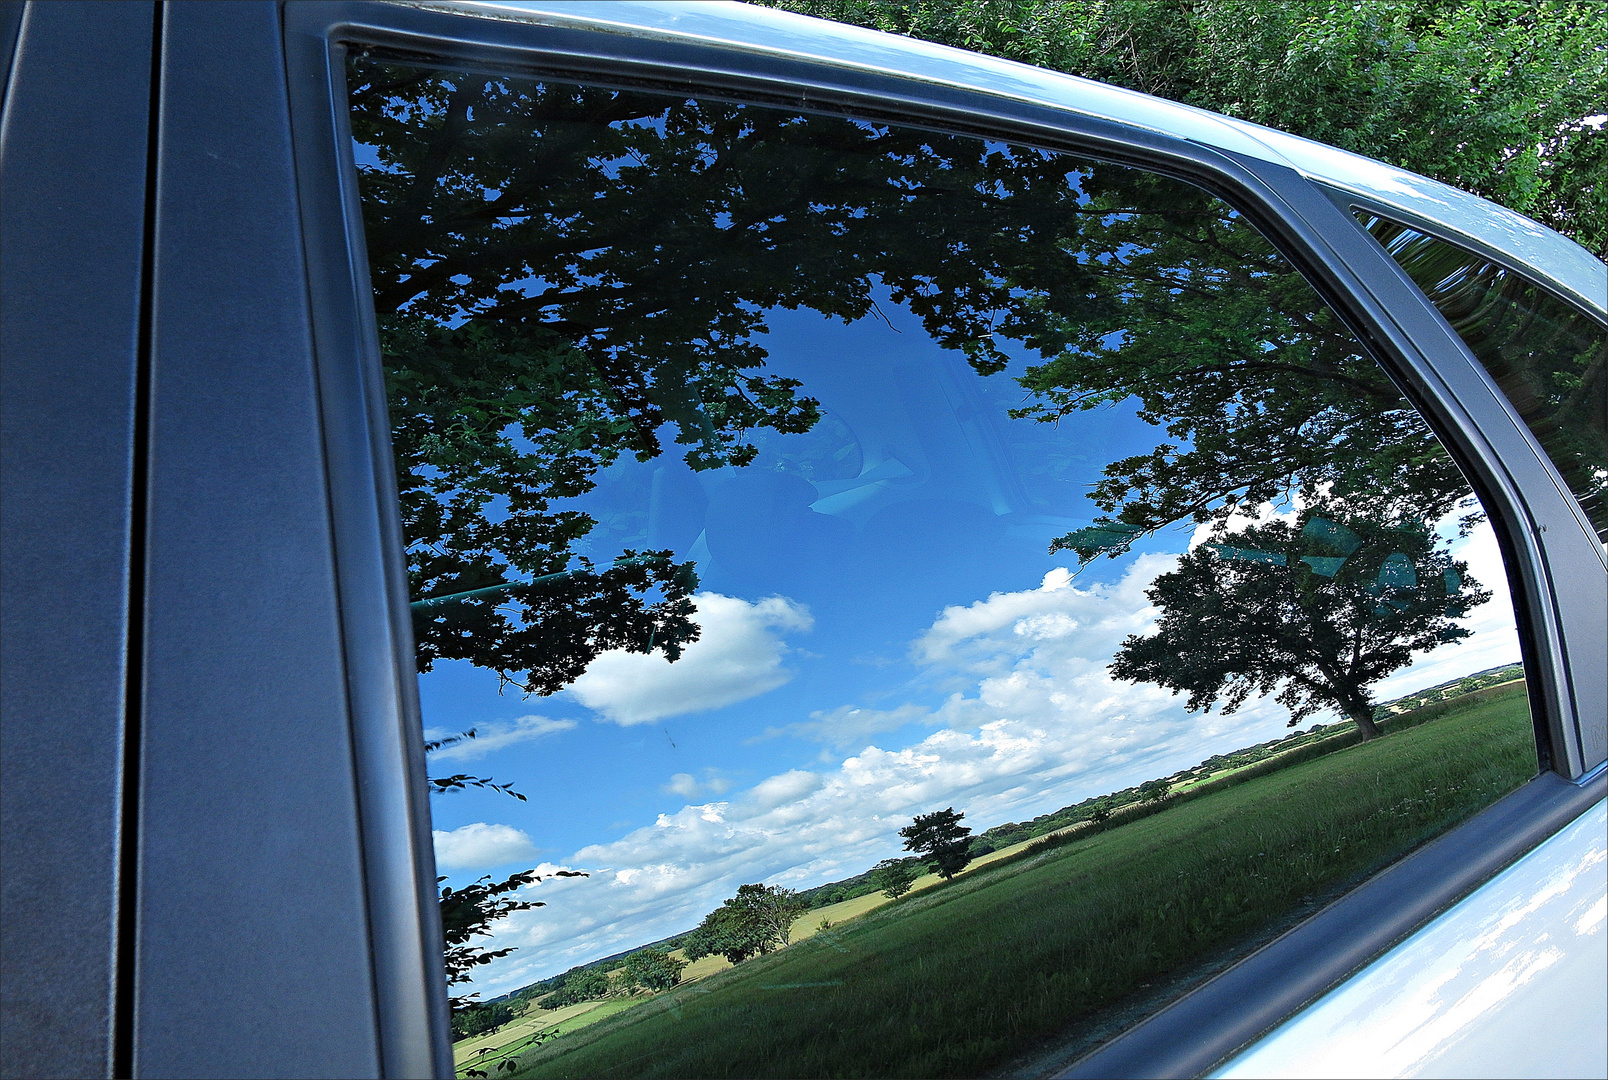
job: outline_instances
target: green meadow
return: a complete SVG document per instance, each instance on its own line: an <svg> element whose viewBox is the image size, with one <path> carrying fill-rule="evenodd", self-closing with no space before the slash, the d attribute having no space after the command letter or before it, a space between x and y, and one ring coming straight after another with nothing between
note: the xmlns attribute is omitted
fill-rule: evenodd
<svg viewBox="0 0 1608 1080"><path fill-rule="evenodd" d="M778 1077L967 1076L1061 1062L1243 954L1358 880L1513 789L1535 773L1534 738L1521 682L1447 710L1431 721L1182 801L1142 818L1000 859L798 941L790 947L653 997L566 1034L519 1057L519 1077Z"/></svg>

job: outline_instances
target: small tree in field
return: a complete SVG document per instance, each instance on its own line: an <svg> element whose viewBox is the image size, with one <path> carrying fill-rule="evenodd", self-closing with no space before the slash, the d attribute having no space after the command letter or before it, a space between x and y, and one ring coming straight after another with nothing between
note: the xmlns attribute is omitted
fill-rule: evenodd
<svg viewBox="0 0 1608 1080"><path fill-rule="evenodd" d="M964 815L951 808L915 817L911 826L900 829L900 836L905 838L904 848L925 857L930 868L946 880L951 879L970 862L970 828L961 825Z"/></svg>
<svg viewBox="0 0 1608 1080"><path fill-rule="evenodd" d="M1458 620L1491 596L1421 528L1385 525L1357 519L1342 522L1308 514L1300 527L1282 521L1254 527L1231 537L1233 543L1206 544L1182 557L1177 570L1157 577L1146 594L1161 611L1154 636L1126 638L1109 669L1119 678L1154 683L1189 695L1188 708L1208 710L1220 701L1225 714L1232 713L1252 695L1273 694L1291 712L1290 727L1322 708L1333 707L1351 719L1366 740L1378 735L1370 686L1410 662L1412 655L1469 636Z"/></svg>
<svg viewBox="0 0 1608 1080"><path fill-rule="evenodd" d="M873 870L873 882L879 886L886 897L896 899L908 893L921 872L919 865L904 859L889 859L879 862Z"/></svg>

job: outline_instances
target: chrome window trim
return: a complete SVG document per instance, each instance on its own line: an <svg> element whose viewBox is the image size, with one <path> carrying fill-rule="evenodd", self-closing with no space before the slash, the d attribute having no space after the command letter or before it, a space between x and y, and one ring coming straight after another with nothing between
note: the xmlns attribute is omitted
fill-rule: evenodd
<svg viewBox="0 0 1608 1080"><path fill-rule="evenodd" d="M1602 297L1583 296L1513 253L1441 220L1426 216L1414 210L1321 178L1312 178L1329 192L1331 200L1347 212L1359 210L1398 222L1454 245L1462 247L1533 282L1546 291L1604 325L1608 325L1608 282L1593 283L1602 289ZM1598 263L1604 270L1608 274L1608 265Z"/></svg>
<svg viewBox="0 0 1608 1080"><path fill-rule="evenodd" d="M1527 432L1438 312L1328 192L1220 118L1188 109L1216 125L1215 146L1200 120L1189 137L1059 103L1007 96L993 89L789 52L779 47L715 42L645 24L654 13L704 17L704 5L609 5L606 12L635 21L599 19L591 2L515 18L483 5L288 0L284 7L287 69L327 437L358 755L392 786L388 795L364 802L365 857L374 886L417 915L427 894L428 825L385 820L384 806L419 811L395 778L424 774L401 545L378 355L344 101L345 43L381 48L402 58L464 66L492 65L560 77L835 111L1000 138L1133 164L1186 179L1228 197L1292 259L1381 360L1435 427L1487 503L1513 577L1543 758L1557 772L1577 778L1603 757L1603 685L1584 695L1570 676L1568 654L1589 655L1591 587L1557 585L1584 568L1608 591L1595 542L1584 558L1572 498L1559 491L1529 448ZM1192 1069L1202 1072L1402 938L1571 818L1556 808L1577 785L1546 774L1446 837L1472 869L1466 875L1397 874L1392 889L1411 881L1415 901L1379 932L1344 948L1303 925L1285 936L1322 972L1299 985L1279 970L1268 972L1269 1019L1253 1032L1240 1031ZM443 993L409 989L421 970L434 972L426 943L400 918L374 932L387 1075L409 1074L399 1063L431 1061L451 1076ZM873 34L884 53L953 66L956 55L976 66L988 58ZM1144 97L991 59L986 65L1037 73L1065 89ZM779 14L735 5L762 24ZM810 33L832 25L804 19Z"/></svg>

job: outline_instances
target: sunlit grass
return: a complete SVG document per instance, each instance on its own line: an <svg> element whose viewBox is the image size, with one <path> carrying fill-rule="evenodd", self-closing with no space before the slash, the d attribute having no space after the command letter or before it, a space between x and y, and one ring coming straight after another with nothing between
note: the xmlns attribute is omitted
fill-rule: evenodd
<svg viewBox="0 0 1608 1080"><path fill-rule="evenodd" d="M518 1076L814 1077L975 1075L1047 1046L1073 1044L1133 1001L1199 968L1204 959L1234 955L1321 900L1479 809L1534 775L1534 743L1521 686L1426 724L1172 806L1163 812L1023 858L1007 860L884 906L792 946L644 1002L525 1055Z"/></svg>

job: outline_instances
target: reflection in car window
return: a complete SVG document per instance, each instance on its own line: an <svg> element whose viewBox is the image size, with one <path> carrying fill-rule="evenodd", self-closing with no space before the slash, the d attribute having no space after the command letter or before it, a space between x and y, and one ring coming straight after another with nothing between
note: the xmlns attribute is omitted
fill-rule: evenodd
<svg viewBox="0 0 1608 1080"><path fill-rule="evenodd" d="M1358 216L1439 309L1497 383L1542 446L1595 527L1600 543L1608 541L1608 328L1519 275L1459 247L1375 215L1363 213Z"/></svg>
<svg viewBox="0 0 1608 1080"><path fill-rule="evenodd" d="M1228 204L1177 180L1019 145L769 107L403 66L360 57L350 67L356 157L392 417L436 806L461 1073L506 1061L520 1075L949 1075L1052 1066L1215 971L1316 905L1534 774L1534 749L1500 556L1466 482L1413 409L1300 277Z"/></svg>

